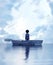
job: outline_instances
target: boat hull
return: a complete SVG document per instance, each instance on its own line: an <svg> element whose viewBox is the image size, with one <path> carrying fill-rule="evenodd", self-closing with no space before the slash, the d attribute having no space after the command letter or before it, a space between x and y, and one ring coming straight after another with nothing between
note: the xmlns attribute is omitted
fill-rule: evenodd
<svg viewBox="0 0 53 65"><path fill-rule="evenodd" d="M30 41L22 40L11 40L14 47L15 46L42 46L42 44L43 40L28 40Z"/></svg>

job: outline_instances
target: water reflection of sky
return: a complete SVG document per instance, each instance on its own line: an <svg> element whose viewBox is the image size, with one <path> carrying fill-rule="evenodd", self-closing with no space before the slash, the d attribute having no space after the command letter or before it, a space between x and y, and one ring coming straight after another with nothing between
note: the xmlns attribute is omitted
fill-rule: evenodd
<svg viewBox="0 0 53 65"><path fill-rule="evenodd" d="M53 46L51 45L44 45L44 46L40 48L41 47L31 47L27 49L26 47L8 47L7 49L6 45L4 49L4 47L0 47L1 48L0 51L0 65L20 65L18 64L23 65L53 65L53 51L52 53ZM29 53L29 56L27 57L26 54L27 53L26 50L26 48ZM27 58L26 60L26 56Z"/></svg>

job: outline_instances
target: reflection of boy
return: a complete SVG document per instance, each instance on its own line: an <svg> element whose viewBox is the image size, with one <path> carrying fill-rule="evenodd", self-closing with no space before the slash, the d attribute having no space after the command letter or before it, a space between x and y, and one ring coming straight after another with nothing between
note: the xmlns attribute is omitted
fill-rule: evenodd
<svg viewBox="0 0 53 65"><path fill-rule="evenodd" d="M29 40L29 30L26 30L25 39L25 40Z"/></svg>

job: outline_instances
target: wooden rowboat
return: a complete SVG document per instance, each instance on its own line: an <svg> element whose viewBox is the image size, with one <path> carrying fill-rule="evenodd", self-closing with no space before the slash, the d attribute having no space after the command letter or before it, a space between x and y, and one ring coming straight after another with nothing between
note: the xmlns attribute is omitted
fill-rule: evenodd
<svg viewBox="0 0 53 65"><path fill-rule="evenodd" d="M5 39L5 41L11 41L13 46L42 46L43 40L27 40L29 41L23 40L15 40L9 39Z"/></svg>

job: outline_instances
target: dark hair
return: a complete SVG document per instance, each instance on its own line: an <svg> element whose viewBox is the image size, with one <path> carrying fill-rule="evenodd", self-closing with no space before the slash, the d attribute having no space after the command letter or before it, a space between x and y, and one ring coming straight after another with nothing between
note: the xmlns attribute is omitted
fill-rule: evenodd
<svg viewBox="0 0 53 65"><path fill-rule="evenodd" d="M30 30L26 30L26 33L30 32L28 31Z"/></svg>

